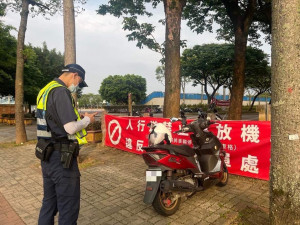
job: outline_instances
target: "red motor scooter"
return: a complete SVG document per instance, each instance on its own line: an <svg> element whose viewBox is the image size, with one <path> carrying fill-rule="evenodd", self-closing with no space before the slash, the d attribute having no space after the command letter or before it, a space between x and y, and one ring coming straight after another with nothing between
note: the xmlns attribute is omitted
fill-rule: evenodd
<svg viewBox="0 0 300 225"><path fill-rule="evenodd" d="M171 144L171 132L162 124L152 124L149 136L149 146L144 148L143 158L145 162L149 167L146 171L146 189L144 199L145 204L151 204L158 213L167 216L174 214L178 209L182 198L192 196L196 191L201 191L210 186L215 184L219 186L225 186L228 181L228 171L224 160L226 152L222 149L222 145L216 136L206 129L215 122L204 119L203 116L199 116L198 119L188 124L186 122L186 118L183 112L181 116L182 124L182 129L174 133L189 132L193 144L193 148L187 145L177 145ZM172 118L171 121L173 122L179 119Z"/></svg>

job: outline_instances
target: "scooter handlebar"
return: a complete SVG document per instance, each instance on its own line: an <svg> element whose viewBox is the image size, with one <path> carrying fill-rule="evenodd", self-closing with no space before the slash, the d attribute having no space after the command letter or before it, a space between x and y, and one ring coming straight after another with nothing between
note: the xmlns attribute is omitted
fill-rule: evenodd
<svg viewBox="0 0 300 225"><path fill-rule="evenodd" d="M175 131L172 133L181 133L190 132L190 128L188 127L184 127L180 130Z"/></svg>
<svg viewBox="0 0 300 225"><path fill-rule="evenodd" d="M205 129L209 127L211 125L216 123L217 122L210 120L206 120L208 121L204 121L201 123L200 124L201 129ZM179 133L192 132L192 130L191 126L185 126L180 130L179 130L172 132L177 134ZM195 127L193 128L195 129L199 129L196 127L199 127L197 126ZM199 130L197 131L200 132Z"/></svg>

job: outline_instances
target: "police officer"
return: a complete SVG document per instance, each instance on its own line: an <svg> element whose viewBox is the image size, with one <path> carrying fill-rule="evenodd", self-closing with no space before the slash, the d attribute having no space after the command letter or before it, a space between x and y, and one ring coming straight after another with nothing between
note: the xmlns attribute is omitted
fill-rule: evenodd
<svg viewBox="0 0 300 225"><path fill-rule="evenodd" d="M79 64L70 64L65 66L60 76L49 83L40 91L37 100L37 132L38 140L43 139L48 141L53 146L51 156L45 161L41 161L42 172L43 176L44 196L38 222L39 225L47 224L54 224L54 216L59 212L59 225L67 224L70 225L77 223L80 205L80 174L76 158L78 154L75 149L79 146L87 143L85 138L86 132L84 128L90 123L94 121L94 117L97 113L91 114L85 113L84 117L82 120L75 107L75 103L71 95L74 92L80 87L87 87L85 81L85 71Z"/></svg>

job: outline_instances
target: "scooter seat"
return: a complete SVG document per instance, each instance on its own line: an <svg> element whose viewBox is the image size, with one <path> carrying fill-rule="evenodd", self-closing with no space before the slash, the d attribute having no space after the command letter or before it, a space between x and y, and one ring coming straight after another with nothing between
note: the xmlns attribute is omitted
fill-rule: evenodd
<svg viewBox="0 0 300 225"><path fill-rule="evenodd" d="M194 156L195 152L194 151L190 146L186 145L154 145L156 146L145 147L141 148L147 151L152 151L156 149L158 149L167 150L171 152L169 153L175 152L175 153L189 157L190 157Z"/></svg>

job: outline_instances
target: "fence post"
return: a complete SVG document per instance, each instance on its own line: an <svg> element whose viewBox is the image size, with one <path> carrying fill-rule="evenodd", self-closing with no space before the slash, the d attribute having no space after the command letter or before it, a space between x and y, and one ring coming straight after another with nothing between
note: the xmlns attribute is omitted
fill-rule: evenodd
<svg viewBox="0 0 300 225"><path fill-rule="evenodd" d="M107 113L107 112L105 109L102 113L101 118L101 123L102 139L102 146L105 146L105 141L106 131L105 116Z"/></svg>
<svg viewBox="0 0 300 225"><path fill-rule="evenodd" d="M132 94L130 93L128 93L128 116L132 116Z"/></svg>

